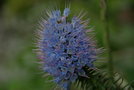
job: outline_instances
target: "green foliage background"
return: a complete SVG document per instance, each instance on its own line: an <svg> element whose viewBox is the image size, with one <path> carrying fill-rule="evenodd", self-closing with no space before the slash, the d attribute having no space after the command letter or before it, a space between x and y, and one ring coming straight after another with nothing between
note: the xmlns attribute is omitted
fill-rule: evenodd
<svg viewBox="0 0 134 90"><path fill-rule="evenodd" d="M45 9L49 9L49 7L53 7L57 6L63 10L67 1L63 0L1 0L0 5L0 90L51 90L55 87L54 83L49 82L49 78L43 78L43 74L41 70L39 69L39 65L37 64L38 60L36 57L35 53L31 50L35 48L35 30L36 32L38 26L37 23L41 16L43 16L43 13ZM134 78L134 0L108 0L109 2L109 24L111 37L111 41L110 45L112 46L112 51L114 62L114 67L116 71L117 72L121 73L123 77L125 77L128 82L131 82ZM95 34L97 41L98 47L104 47L103 42L103 25L101 20L100 19L100 0L70 0L71 7L73 15L79 13L77 12L83 10L88 13L87 14L86 16L91 19L90 20L89 26L90 26L95 30ZM97 66L102 69L106 68L107 60L103 59L104 63L96 63ZM105 57L105 54L102 56Z"/></svg>

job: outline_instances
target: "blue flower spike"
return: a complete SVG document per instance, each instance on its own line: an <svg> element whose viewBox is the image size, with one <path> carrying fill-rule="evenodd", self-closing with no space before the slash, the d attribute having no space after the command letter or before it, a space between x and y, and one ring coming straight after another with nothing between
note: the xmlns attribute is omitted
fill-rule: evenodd
<svg viewBox="0 0 134 90"><path fill-rule="evenodd" d="M97 50L94 44L94 41L90 39L91 38L86 35L87 28L81 19L82 18L80 18L76 16L73 17L72 20L67 20L67 17L68 19L70 13L70 9L69 8L65 8L63 13L62 15L60 10L57 10L53 11L48 15L49 17L45 20L41 20L44 22L40 24L42 26L39 33L39 38L40 38L37 43L38 49L39 50L38 55L39 57L42 61L42 67L44 72L46 72L54 78L54 80L53 81L63 88L65 90L70 90L71 83L75 82L78 77L80 76L84 77L88 77L86 74L86 73L83 68L86 67L90 68L94 68L95 67L93 63L97 58Z"/></svg>

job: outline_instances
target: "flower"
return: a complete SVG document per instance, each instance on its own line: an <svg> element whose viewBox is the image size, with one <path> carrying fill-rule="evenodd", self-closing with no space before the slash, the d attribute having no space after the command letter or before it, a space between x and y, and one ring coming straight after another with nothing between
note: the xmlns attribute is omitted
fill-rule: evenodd
<svg viewBox="0 0 134 90"><path fill-rule="evenodd" d="M94 67L93 63L96 59L97 54L97 50L93 42L86 34L87 28L84 21L81 20L81 17L78 17L74 16L70 22L68 19L68 17L70 13L70 9L69 8L65 8L63 14L64 15L62 15L60 10L56 10L49 13L48 14L48 18L41 23L42 26L41 31L39 34L40 36L40 38L37 43L38 48L40 52L39 53L41 54L38 54L42 61L43 66L42 67L44 71L45 72L49 73L54 79L53 81L55 82L66 90L69 90L70 84L71 83L75 81L78 77L79 76L87 77L86 73L83 68L86 67L92 68Z"/></svg>

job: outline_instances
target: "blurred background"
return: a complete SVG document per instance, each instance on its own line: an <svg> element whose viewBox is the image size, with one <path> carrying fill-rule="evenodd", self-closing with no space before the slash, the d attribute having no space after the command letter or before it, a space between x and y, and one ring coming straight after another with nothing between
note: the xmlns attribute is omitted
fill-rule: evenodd
<svg viewBox="0 0 134 90"><path fill-rule="evenodd" d="M35 48L35 32L38 26L37 24L45 9L48 9L48 7L53 7L53 5L59 6L61 10L63 10L65 6L66 1L64 0L0 0L0 90L53 90L54 84L50 82L48 78L43 78L42 72L39 68L39 66L36 62L39 60L36 58L36 54L31 50ZM109 24L111 36L111 43L114 62L114 66L115 70L122 73L123 77L125 77L128 82L131 82L134 78L134 0L108 0L109 2ZM79 11L83 10L87 12L87 17L91 19L90 20L89 26L91 26L95 31L95 36L97 40L98 47L103 47L103 26L102 22L100 18L100 1L98 0L70 0L71 7L72 11L74 14ZM99 68L105 68L105 63L103 63L102 67Z"/></svg>

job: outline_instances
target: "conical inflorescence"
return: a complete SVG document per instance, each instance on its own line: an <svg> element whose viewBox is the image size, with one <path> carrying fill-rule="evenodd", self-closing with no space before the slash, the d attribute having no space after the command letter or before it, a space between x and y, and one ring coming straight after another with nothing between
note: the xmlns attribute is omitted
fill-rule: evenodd
<svg viewBox="0 0 134 90"><path fill-rule="evenodd" d="M93 63L96 59L97 55L97 50L94 44L93 45L93 40L90 39L90 35L89 38L86 34L87 28L88 27L84 24L88 23L81 20L81 16L75 16L70 20L68 20L69 14L70 14L70 10L69 8L65 8L63 14L62 14L60 10L55 10L48 13L48 18L45 20L41 20L44 22L41 22L41 30L37 32L39 32L39 39L37 43L38 49L39 50L38 54L42 61L42 69L54 78L53 81L55 82L66 90L69 90L70 84L71 83L75 81L78 77L79 76L87 77L86 74L86 73L83 68L86 67L92 68L94 67Z"/></svg>

